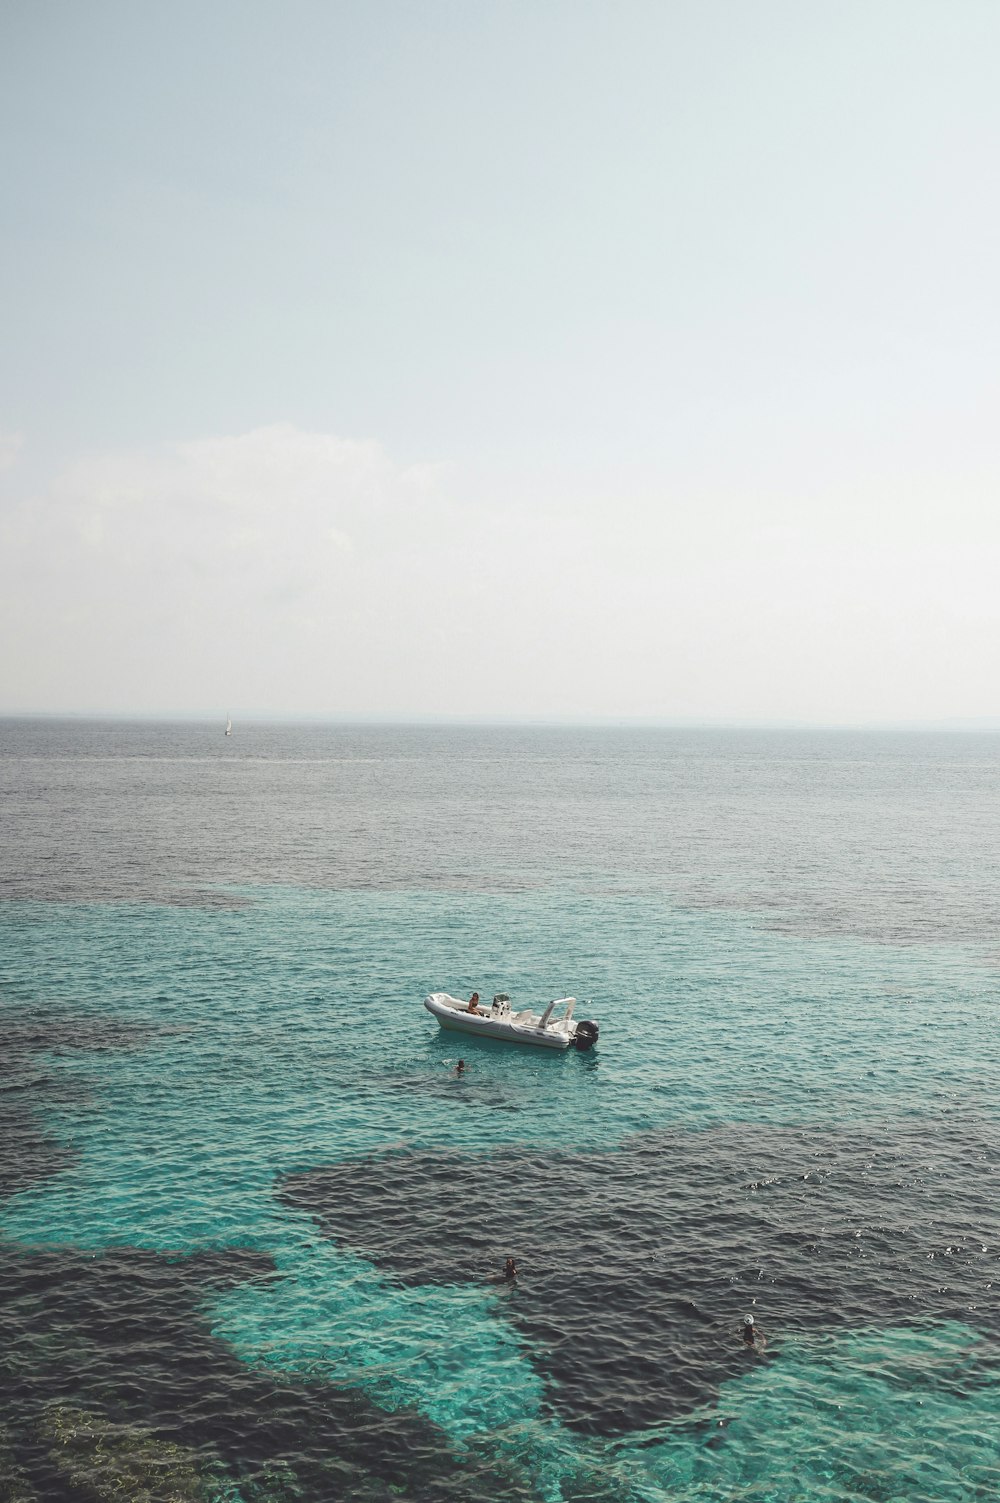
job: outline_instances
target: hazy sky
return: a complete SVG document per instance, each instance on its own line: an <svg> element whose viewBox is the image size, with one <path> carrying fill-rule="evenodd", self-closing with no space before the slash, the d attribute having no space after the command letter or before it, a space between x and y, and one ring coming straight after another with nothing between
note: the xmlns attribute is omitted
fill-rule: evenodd
<svg viewBox="0 0 1000 1503"><path fill-rule="evenodd" d="M877 721L1000 716L1000 5L994 0L603 0L273 0L3 0L0 4L0 711L85 711Z"/></svg>

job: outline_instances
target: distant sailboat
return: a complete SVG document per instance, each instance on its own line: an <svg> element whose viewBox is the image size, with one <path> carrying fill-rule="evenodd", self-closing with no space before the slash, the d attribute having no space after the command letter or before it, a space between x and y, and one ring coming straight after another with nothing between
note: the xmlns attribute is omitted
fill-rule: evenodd
<svg viewBox="0 0 1000 1503"><path fill-rule="evenodd" d="M232 733L232 724L231 717L227 714L227 723L225 731L225 736L230 736Z"/></svg>

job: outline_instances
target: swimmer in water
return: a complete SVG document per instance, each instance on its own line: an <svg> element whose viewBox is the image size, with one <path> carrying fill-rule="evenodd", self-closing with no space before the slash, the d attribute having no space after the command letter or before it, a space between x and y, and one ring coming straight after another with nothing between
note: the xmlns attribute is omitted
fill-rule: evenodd
<svg viewBox="0 0 1000 1503"><path fill-rule="evenodd" d="M461 1075L464 1073L466 1068L464 1059L459 1059L455 1068L455 1075Z"/></svg>
<svg viewBox="0 0 1000 1503"><path fill-rule="evenodd" d="M518 1271L513 1257L506 1257L502 1278L504 1282L512 1283L516 1281L518 1276Z"/></svg>
<svg viewBox="0 0 1000 1503"><path fill-rule="evenodd" d="M761 1351L766 1345L766 1335L755 1322L754 1317L747 1315L739 1331L746 1346Z"/></svg>

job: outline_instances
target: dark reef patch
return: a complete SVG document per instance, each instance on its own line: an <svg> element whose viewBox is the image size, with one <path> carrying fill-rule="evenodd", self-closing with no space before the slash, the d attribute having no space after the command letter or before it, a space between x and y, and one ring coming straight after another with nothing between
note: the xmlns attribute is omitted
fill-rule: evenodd
<svg viewBox="0 0 1000 1503"><path fill-rule="evenodd" d="M38 1114L43 1109L57 1107L86 1108L92 1099L89 1083L79 1074L50 1069L45 1058L88 1053L97 1055L145 1048L161 1036L178 1031L130 1022L111 1015L74 1014L64 1010L21 1006L8 1002L0 1017L0 1199L6 1198L60 1172L73 1162L76 1154L48 1133Z"/></svg>
<svg viewBox="0 0 1000 1503"><path fill-rule="evenodd" d="M161 906L182 909L187 908L215 912L242 911L256 906L256 899L245 894L233 892L223 888L190 890L164 887L149 900Z"/></svg>
<svg viewBox="0 0 1000 1503"><path fill-rule="evenodd" d="M7 1013L2 1024L7 1062L22 1062L32 1055L40 1053L59 1055L81 1052L105 1053L145 1048L165 1033L175 1034L178 1030L128 1021L108 1014L78 1014L38 1006L18 1009L16 1014Z"/></svg>
<svg viewBox="0 0 1000 1503"><path fill-rule="evenodd" d="M328 1383L305 1384L272 1372L247 1367L207 1328L202 1311L206 1287L273 1277L272 1261L258 1252L235 1250L174 1258L126 1247L97 1255L62 1249L30 1252L0 1243L0 1415L0 1496L23 1503L83 1503L141 1497L164 1501L242 1496L246 1503L349 1499L369 1503L408 1499L437 1503L529 1503L535 1496L527 1478L473 1451L458 1453L438 1428L409 1411L387 1414L358 1391ZM600 1499L590 1487L578 1497Z"/></svg>
<svg viewBox="0 0 1000 1503"><path fill-rule="evenodd" d="M0 1169L0 1201L29 1188L34 1184L58 1173L73 1162L74 1154L50 1135L39 1123L34 1113L25 1102L10 1098L0 1080Z"/></svg>
<svg viewBox="0 0 1000 1503"><path fill-rule="evenodd" d="M1000 1129L954 1115L836 1133L745 1124L699 1132L656 1131L606 1153L562 1153L541 1145L474 1156L442 1151L393 1152L290 1175L280 1185L281 1199L316 1218L324 1235L370 1258L383 1272L409 1285L466 1282L470 1268L497 1268L508 1252L517 1258L522 1275L516 1288L502 1290L502 1309L531 1343L553 1406L565 1424L610 1435L682 1417L716 1396L720 1382L742 1375L757 1357L745 1350L736 1330L744 1314L752 1311L778 1347L783 1333L952 1319L1000 1333L995 1283L1000 1284L1000 1221L996 1201Z"/></svg>

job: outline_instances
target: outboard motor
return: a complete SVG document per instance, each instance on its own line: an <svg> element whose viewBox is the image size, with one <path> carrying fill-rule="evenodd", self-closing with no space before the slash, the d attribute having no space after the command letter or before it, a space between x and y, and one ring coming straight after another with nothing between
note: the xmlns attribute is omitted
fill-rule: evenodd
<svg viewBox="0 0 1000 1503"><path fill-rule="evenodd" d="M576 1048L581 1051L589 1050L596 1044L599 1033L598 1023L587 1020L582 1020L577 1025L574 1037L574 1043Z"/></svg>

